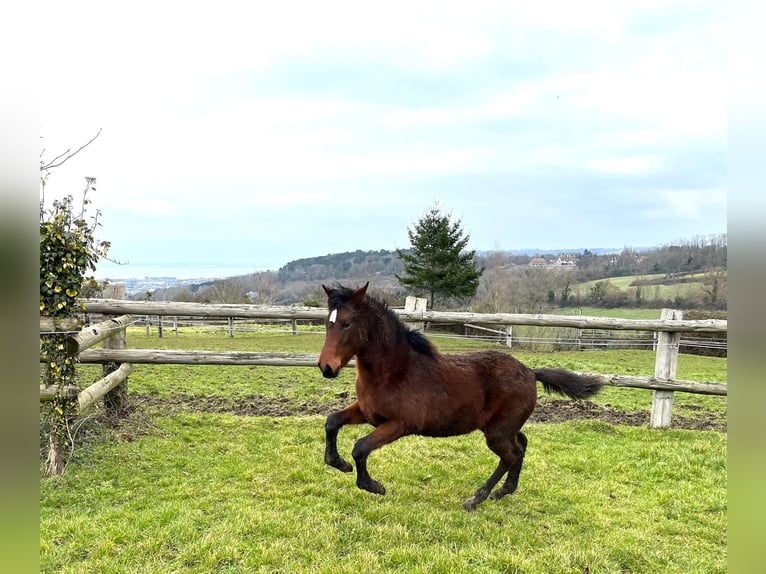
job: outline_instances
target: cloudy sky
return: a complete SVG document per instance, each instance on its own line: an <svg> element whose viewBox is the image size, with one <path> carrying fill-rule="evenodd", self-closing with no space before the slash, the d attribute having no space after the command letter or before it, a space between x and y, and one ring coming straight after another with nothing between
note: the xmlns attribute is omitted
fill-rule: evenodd
<svg viewBox="0 0 766 574"><path fill-rule="evenodd" d="M409 247L407 231L435 202L463 224L473 249L640 247L726 232L726 49L724 8L722 2L653 1L501 2L217 2L198 5L188 2L58 3L49 8L44 27L41 114L43 160L78 147L103 130L89 147L50 174L45 196L79 194L86 175L98 178L92 201L102 211L100 237L112 242L111 256L129 265L100 267L100 276L182 275L182 266L209 271L208 276L278 268L290 260L344 251Z"/></svg>

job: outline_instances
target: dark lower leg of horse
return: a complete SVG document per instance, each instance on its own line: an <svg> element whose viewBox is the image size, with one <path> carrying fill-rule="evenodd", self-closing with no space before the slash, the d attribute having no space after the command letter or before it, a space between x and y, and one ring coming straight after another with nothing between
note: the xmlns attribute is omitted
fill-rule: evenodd
<svg viewBox="0 0 766 574"><path fill-rule="evenodd" d="M499 421L494 424L489 425L484 430L487 445L500 459L497 469L489 478L464 505L465 510L473 510L488 497L497 500L510 493L516 489L527 442L526 436L519 431L507 431L507 421ZM495 486L507 472L508 476L503 486L494 493L489 494Z"/></svg>
<svg viewBox="0 0 766 574"><path fill-rule="evenodd" d="M386 492L385 487L379 482L371 478L367 469L367 459L372 449L369 443L368 437L363 437L357 441L352 451L352 455L356 464L357 474L357 478L356 483L359 488L375 494L384 495Z"/></svg>
<svg viewBox="0 0 766 574"><path fill-rule="evenodd" d="M467 511L472 511L480 504L487 499L492 489L508 471L508 466L501 460L499 463L497 468L484 484L475 492L473 496L464 503L463 508Z"/></svg>
<svg viewBox="0 0 766 574"><path fill-rule="evenodd" d="M338 411L328 416L325 426L326 436L326 443L324 459L325 463L344 472L350 472L354 469L351 464L340 456L337 450L337 436L340 429L345 423L343 421L343 411Z"/></svg>
<svg viewBox="0 0 766 574"><path fill-rule="evenodd" d="M377 427L368 435L358 440L355 444L352 450L352 455L356 463L357 473L357 486L361 489L377 494L385 494L386 491L382 484L372 479L367 470L367 458L371 452L402 437L405 434L403 422L395 420L388 420Z"/></svg>
<svg viewBox="0 0 766 574"><path fill-rule="evenodd" d="M494 500L498 500L509 494L515 492L518 486L519 477L522 467L527 445L527 437L521 432L517 432L517 438L518 446L515 451L516 457L509 469L507 478L502 487L492 492L489 497Z"/></svg>

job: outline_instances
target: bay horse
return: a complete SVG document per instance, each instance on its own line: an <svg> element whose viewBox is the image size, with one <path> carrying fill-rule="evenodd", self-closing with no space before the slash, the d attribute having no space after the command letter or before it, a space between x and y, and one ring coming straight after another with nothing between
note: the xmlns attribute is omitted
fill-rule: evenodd
<svg viewBox="0 0 766 574"><path fill-rule="evenodd" d="M527 436L520 430L535 408L537 399L536 381L542 382L545 391L558 393L576 399L588 398L599 392L603 384L599 379L576 374L565 369L545 368L531 369L509 354L498 351L479 351L462 354L441 354L422 333L410 329L381 301L366 294L369 282L356 290L337 284L331 288L321 285L329 298L325 341L317 364L325 378L334 378L356 356L356 401L344 409L330 414L326 420L325 463L344 472L351 472L354 467L337 452L337 435L342 426L352 424L368 424L375 427L371 433L359 439L352 448L352 456L356 464L356 483L360 489L382 495L387 491L381 483L371 478L367 468L367 459L371 452L404 436L415 435L442 437L461 435L480 429L485 436L487 446L499 457L498 467L463 505L466 510L473 510L489 497L498 500L516 490L527 446ZM507 480L498 489L491 491L505 475Z"/></svg>

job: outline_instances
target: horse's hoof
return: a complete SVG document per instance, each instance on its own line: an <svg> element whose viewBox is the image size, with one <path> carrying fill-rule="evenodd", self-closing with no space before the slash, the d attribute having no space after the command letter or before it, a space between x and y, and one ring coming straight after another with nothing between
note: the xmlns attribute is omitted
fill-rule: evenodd
<svg viewBox="0 0 766 574"><path fill-rule="evenodd" d="M489 497L492 500L499 500L508 494L508 492L501 490L503 489L498 489L490 494Z"/></svg>
<svg viewBox="0 0 766 574"><path fill-rule="evenodd" d="M385 495L386 491L385 487L379 482L374 480L370 480L369 482L358 483L357 486L361 489L365 490L374 494Z"/></svg>
<svg viewBox="0 0 766 574"><path fill-rule="evenodd" d="M488 498L489 493L487 488L483 487L474 492L476 493L464 503L463 508L467 511L472 511Z"/></svg>

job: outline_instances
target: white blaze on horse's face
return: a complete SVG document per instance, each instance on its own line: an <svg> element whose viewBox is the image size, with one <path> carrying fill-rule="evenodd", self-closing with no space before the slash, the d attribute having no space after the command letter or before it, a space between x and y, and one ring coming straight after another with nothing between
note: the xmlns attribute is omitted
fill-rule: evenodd
<svg viewBox="0 0 766 574"><path fill-rule="evenodd" d="M337 309L333 309L329 316L329 317L328 321L331 325L335 323L337 319Z"/></svg>

